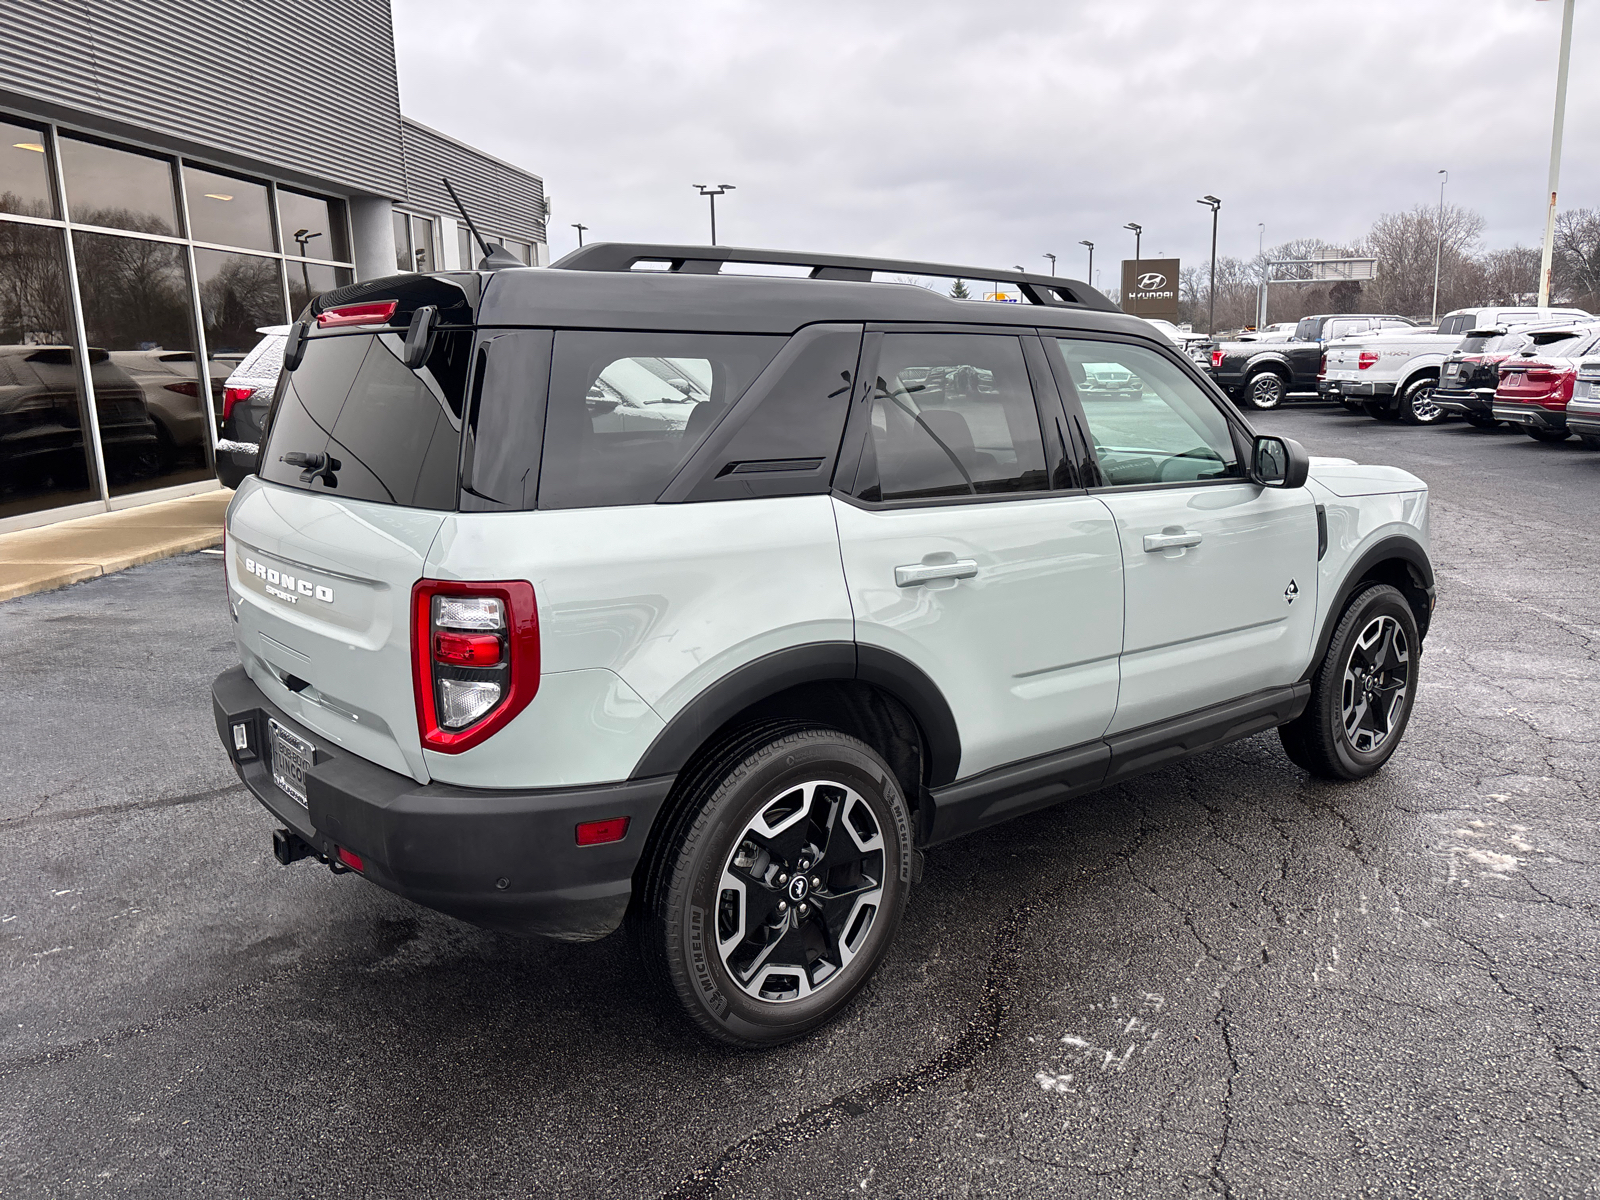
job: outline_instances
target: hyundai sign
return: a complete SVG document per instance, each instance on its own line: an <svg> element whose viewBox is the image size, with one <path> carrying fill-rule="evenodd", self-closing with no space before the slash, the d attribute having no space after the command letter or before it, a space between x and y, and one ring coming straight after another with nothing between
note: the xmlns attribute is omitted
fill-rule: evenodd
<svg viewBox="0 0 1600 1200"><path fill-rule="evenodd" d="M1158 318L1176 322L1178 314L1179 277L1180 263L1178 259L1122 260L1122 308L1125 313L1147 318Z"/></svg>

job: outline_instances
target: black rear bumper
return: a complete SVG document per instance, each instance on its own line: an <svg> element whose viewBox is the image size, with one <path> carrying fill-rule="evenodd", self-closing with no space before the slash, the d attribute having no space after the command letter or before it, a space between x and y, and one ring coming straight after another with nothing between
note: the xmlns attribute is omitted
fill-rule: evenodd
<svg viewBox="0 0 1600 1200"><path fill-rule="evenodd" d="M239 666L218 676L213 685L213 708L219 734L243 782L257 799L326 861L335 861L339 846L360 857L365 878L407 899L489 929L575 941L601 938L619 925L630 900L632 876L653 822L674 780L669 776L600 786L512 791L424 785L336 747L276 709ZM266 737L270 717L316 746L316 763L306 771L307 804L303 806L273 783ZM619 842L581 848L575 842L578 823L627 816L627 835ZM247 725L249 749L235 750L233 726Z"/></svg>

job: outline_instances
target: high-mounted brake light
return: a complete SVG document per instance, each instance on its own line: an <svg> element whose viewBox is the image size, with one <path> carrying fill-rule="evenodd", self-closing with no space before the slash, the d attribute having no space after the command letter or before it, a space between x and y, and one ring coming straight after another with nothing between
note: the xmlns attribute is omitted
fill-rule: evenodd
<svg viewBox="0 0 1600 1200"><path fill-rule="evenodd" d="M332 328L357 325L387 324L398 307L398 300L389 300L357 303L329 309L317 314L316 320L319 328Z"/></svg>
<svg viewBox="0 0 1600 1200"><path fill-rule="evenodd" d="M1358 370L1365 370L1375 365L1379 360L1380 356L1378 352L1374 351L1363 351L1359 353L1358 364Z"/></svg>
<svg viewBox="0 0 1600 1200"><path fill-rule="evenodd" d="M234 407L239 403L246 401L253 395L254 389L241 387L225 387L223 397L223 420L230 419Z"/></svg>
<svg viewBox="0 0 1600 1200"><path fill-rule="evenodd" d="M420 734L424 748L455 754L477 745L510 722L535 697L540 681L540 650L536 602L532 585L525 581L465 582L423 579L414 584L412 596L413 676Z"/></svg>

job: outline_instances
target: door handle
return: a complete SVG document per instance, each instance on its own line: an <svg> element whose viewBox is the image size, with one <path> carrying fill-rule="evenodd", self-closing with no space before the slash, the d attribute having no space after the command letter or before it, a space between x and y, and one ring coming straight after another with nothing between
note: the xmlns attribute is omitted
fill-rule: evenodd
<svg viewBox="0 0 1600 1200"><path fill-rule="evenodd" d="M1158 552L1166 549L1198 546L1202 541L1202 534L1198 532L1182 531L1179 532L1145 535L1143 539L1144 552Z"/></svg>
<svg viewBox="0 0 1600 1200"><path fill-rule="evenodd" d="M895 581L898 587L909 587L935 580L949 579L956 580L974 577L978 571L978 562L970 559L961 559L950 562L904 565L895 567Z"/></svg>

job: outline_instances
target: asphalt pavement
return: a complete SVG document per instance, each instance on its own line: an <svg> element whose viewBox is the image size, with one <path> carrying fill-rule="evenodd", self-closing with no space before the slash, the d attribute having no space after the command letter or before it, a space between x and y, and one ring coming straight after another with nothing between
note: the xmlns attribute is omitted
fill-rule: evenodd
<svg viewBox="0 0 1600 1200"><path fill-rule="evenodd" d="M1265 735L930 852L896 945L866 992L838 1024L768 1054L731 1053L700 1042L651 992L621 937L581 946L515 940L474 929L307 862L283 870L270 855L271 818L238 786L211 725L209 680L236 661L218 556L200 552L0 605L0 1196L480 1197L1600 1196L1600 939L1595 779L1600 775L1600 453L1461 426L1411 429L1301 403L1256 421L1319 452L1408 467L1431 483L1439 600L1410 731L1388 768L1358 785L1311 781Z"/></svg>

